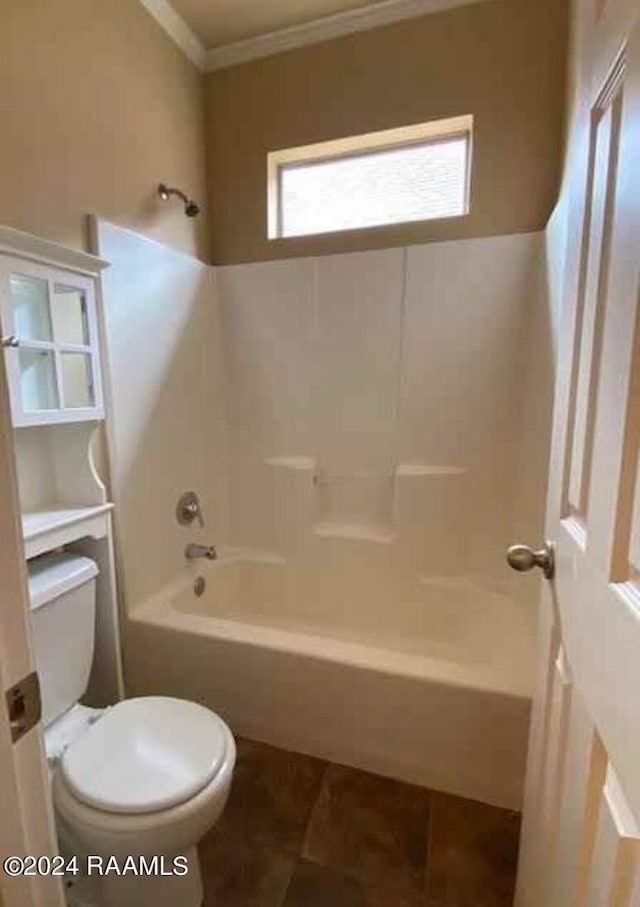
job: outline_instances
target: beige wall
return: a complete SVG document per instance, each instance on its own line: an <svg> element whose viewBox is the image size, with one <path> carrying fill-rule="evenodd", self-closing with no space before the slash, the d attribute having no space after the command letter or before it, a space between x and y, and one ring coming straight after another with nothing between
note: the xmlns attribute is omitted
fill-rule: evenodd
<svg viewBox="0 0 640 907"><path fill-rule="evenodd" d="M153 195L154 184L162 180L176 184L205 203L201 76L137 0L109 0L105 4L83 0L3 0L1 13L2 49L0 56L0 119L3 128L0 149L0 222L77 247L86 246L85 215L93 212L202 257L208 255L206 219L202 216L196 223L185 218L178 203L159 207Z"/></svg>
<svg viewBox="0 0 640 907"><path fill-rule="evenodd" d="M210 200L212 216L212 259L217 264L539 230L545 226L556 197L562 147L567 26L567 0L492 0L326 42L209 74L205 80ZM446 223L427 223L320 237L269 242L266 238L266 151L470 112L477 118L471 216Z"/></svg>
<svg viewBox="0 0 640 907"><path fill-rule="evenodd" d="M78 0L7 0L2 11L3 51L0 57L0 116L4 125L0 159L0 222L75 246L87 246L85 214L94 213L217 263L228 263L535 230L544 226L555 199L562 135L567 0L496 0L369 31L209 74L206 78L205 118L207 122L209 182L213 228L210 257L206 215L189 222L177 203L159 207L153 189L160 179L175 183L204 203L206 194L203 148L202 77L136 0L113 0L101 7ZM471 216L459 220L272 242L266 240L265 156L268 150L469 112L476 116L476 146Z"/></svg>

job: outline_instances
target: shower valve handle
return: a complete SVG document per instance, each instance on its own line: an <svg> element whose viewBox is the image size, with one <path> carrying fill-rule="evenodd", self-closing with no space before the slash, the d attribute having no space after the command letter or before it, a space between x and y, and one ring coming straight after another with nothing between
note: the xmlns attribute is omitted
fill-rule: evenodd
<svg viewBox="0 0 640 907"><path fill-rule="evenodd" d="M199 500L195 492L190 491L184 493L179 500L176 509L176 518L181 525L191 525L197 518L200 527L204 527L204 521L202 511Z"/></svg>

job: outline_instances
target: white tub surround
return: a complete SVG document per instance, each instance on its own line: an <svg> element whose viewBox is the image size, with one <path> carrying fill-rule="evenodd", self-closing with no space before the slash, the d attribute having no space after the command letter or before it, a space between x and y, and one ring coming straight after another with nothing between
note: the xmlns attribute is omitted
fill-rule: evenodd
<svg viewBox="0 0 640 907"><path fill-rule="evenodd" d="M214 270L198 260L99 219L94 224L96 246L113 263L103 281L107 343L106 355L110 379L109 460L116 508L122 591L127 611L176 578L185 567L184 548L187 542L220 543L227 536L227 462L228 448L224 393L223 359L220 344ZM197 491L203 509L205 528L179 526L174 515L179 497L188 490Z"/></svg>
<svg viewBox="0 0 640 907"><path fill-rule="evenodd" d="M101 228L101 252L114 262L107 290L110 361L119 374L114 386L114 467L127 613L127 675L132 693L162 692L203 701L222 714L234 730L257 739L504 806L519 806L525 758L536 622L535 581L514 583L503 560L508 544L541 534L546 476L553 358L543 237L539 234L496 237L407 248L219 268L206 279L200 264L108 225ZM205 530L180 528L174 521L175 500L190 487L204 502ZM193 541L216 545L224 560L212 566L183 559L184 544ZM118 364L140 355L134 384ZM208 584L204 597L193 597L193 582L201 574Z"/></svg>

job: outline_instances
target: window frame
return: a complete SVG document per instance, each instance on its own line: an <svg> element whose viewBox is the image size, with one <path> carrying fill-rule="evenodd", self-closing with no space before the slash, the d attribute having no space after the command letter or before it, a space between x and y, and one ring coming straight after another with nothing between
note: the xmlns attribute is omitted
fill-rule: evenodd
<svg viewBox="0 0 640 907"><path fill-rule="evenodd" d="M401 127L267 152L267 234L269 240L283 240L325 235L331 233L395 227L410 223L421 223L467 216L470 211L471 177L473 155L474 115L465 115ZM315 233L287 236L282 233L282 212L281 173L283 169L308 164L313 164L349 158L365 157L369 154L447 141L457 138L465 138L467 142L467 164L465 176L464 210L461 214L415 221L402 221Z"/></svg>

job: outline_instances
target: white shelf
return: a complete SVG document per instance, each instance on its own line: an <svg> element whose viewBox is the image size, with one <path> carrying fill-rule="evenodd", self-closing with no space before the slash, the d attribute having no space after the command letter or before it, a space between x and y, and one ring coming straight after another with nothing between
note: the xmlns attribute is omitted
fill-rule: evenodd
<svg viewBox="0 0 640 907"><path fill-rule="evenodd" d="M418 463L403 463L398 465L395 471L396 478L409 478L439 476L463 475L469 471L466 467L450 466L437 466Z"/></svg>
<svg viewBox="0 0 640 907"><path fill-rule="evenodd" d="M100 538L106 536L108 529L108 514L114 506L110 502L96 505L73 506L68 504L54 503L48 506L22 514L22 527L26 558L28 559L84 537Z"/></svg>
<svg viewBox="0 0 640 907"><path fill-rule="evenodd" d="M371 542L379 544L391 544L395 537L393 531L385 526L362 524L351 524L332 522L322 522L316 524L313 530L314 534L319 537L350 540Z"/></svg>
<svg viewBox="0 0 640 907"><path fill-rule="evenodd" d="M105 421L105 416L103 406L81 409L44 410L16 417L13 421L14 428L20 429L51 425L65 425L86 422L100 423Z"/></svg>
<svg viewBox="0 0 640 907"><path fill-rule="evenodd" d="M296 472L306 472L315 473L317 462L315 458L304 456L279 456L264 459L263 462L266 465L277 468L286 469Z"/></svg>

